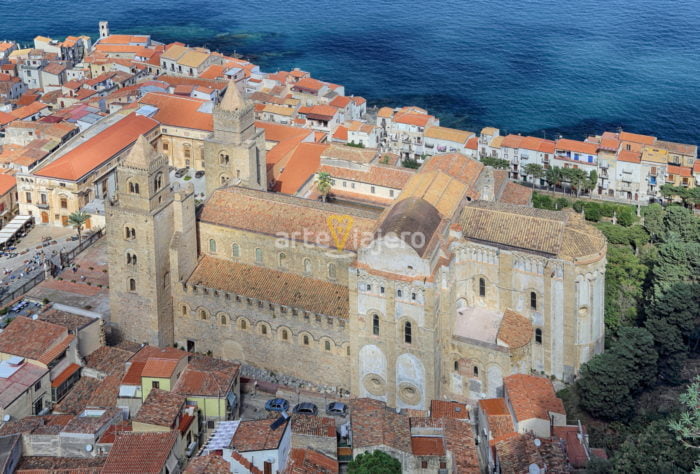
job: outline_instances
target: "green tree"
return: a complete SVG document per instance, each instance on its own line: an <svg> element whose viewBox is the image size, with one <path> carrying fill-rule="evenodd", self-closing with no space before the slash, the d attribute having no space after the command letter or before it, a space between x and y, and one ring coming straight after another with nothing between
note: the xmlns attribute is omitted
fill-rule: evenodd
<svg viewBox="0 0 700 474"><path fill-rule="evenodd" d="M644 220L643 225L649 234L652 242L657 242L663 239L664 234L665 236L664 216L665 212L662 206L657 203L654 203L644 208L643 215Z"/></svg>
<svg viewBox="0 0 700 474"><path fill-rule="evenodd" d="M550 187L560 187L563 179L562 169L557 167L551 167L546 170L545 175L545 179Z"/></svg>
<svg viewBox="0 0 700 474"><path fill-rule="evenodd" d="M323 202L326 202L329 193L332 187L333 180L331 176L328 172L319 172L315 184L317 189L319 193L322 197Z"/></svg>
<svg viewBox="0 0 700 474"><path fill-rule="evenodd" d="M543 166L539 164L533 163L529 163L524 168L525 173L532 178L532 187L534 188L536 178L537 179L542 179L545 175L545 171Z"/></svg>
<svg viewBox="0 0 700 474"><path fill-rule="evenodd" d="M479 160L485 165L498 169L510 169L510 163L506 160L496 158L492 157L484 157Z"/></svg>
<svg viewBox="0 0 700 474"><path fill-rule="evenodd" d="M677 441L675 434L668 425L668 420L657 420L648 424L641 433L629 434L612 459L613 473L628 474L663 474L688 473L693 469L697 453L692 449Z"/></svg>
<svg viewBox="0 0 700 474"><path fill-rule="evenodd" d="M697 342L698 328L700 324L700 284L688 282L676 282L668 287L662 292L656 295L648 309L645 326L653 336L656 350L659 355L658 364L659 378L664 382L671 384L677 384L681 382L681 372L682 366L688 355L691 342Z"/></svg>
<svg viewBox="0 0 700 474"><path fill-rule="evenodd" d="M411 169L416 169L420 168L420 164L417 160L408 158L402 159L402 163L403 167Z"/></svg>
<svg viewBox="0 0 700 474"><path fill-rule="evenodd" d="M658 357L654 347L654 340L651 334L643 328L626 327L619 330L617 339L608 351L598 355L582 366L580 377L576 385L582 407L595 417L608 420L628 420L634 410L634 400L633 395L656 380L656 365Z"/></svg>
<svg viewBox="0 0 700 474"><path fill-rule="evenodd" d="M598 183L598 175L596 170L591 170L588 175L587 179L584 184L585 190L589 193L589 197L593 198L592 197L593 193Z"/></svg>
<svg viewBox="0 0 700 474"><path fill-rule="evenodd" d="M82 235L82 231L86 222L90 218L89 214L83 211L77 211L72 213L68 217L68 223L76 229L78 235L79 241L81 241Z"/></svg>
<svg viewBox="0 0 700 474"><path fill-rule="evenodd" d="M608 261L605 276L605 318L606 328L614 334L622 326L633 326L638 318L638 310L640 303L643 299L643 285L649 268L640 262L639 258L633 253L629 247L612 245L608 249L607 257Z"/></svg>
<svg viewBox="0 0 700 474"><path fill-rule="evenodd" d="M382 451L376 450L371 453L367 452L359 455L352 461L348 465L348 474L400 474L402 470L400 462L395 458Z"/></svg>
<svg viewBox="0 0 700 474"><path fill-rule="evenodd" d="M689 385L687 390L680 396L679 401L684 408L679 418L670 422L669 426L676 436L676 439L688 447L696 450L700 450L700 376L696 376L693 382Z"/></svg>

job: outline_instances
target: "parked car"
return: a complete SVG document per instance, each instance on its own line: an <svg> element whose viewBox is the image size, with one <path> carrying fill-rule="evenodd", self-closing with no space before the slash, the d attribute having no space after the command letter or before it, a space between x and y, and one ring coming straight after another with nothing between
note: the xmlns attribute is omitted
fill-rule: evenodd
<svg viewBox="0 0 700 474"><path fill-rule="evenodd" d="M331 402L326 409L326 414L333 416L347 416L348 407L345 403L339 402Z"/></svg>
<svg viewBox="0 0 700 474"><path fill-rule="evenodd" d="M204 170L200 170L195 173L195 178L200 178L204 176L205 172Z"/></svg>
<svg viewBox="0 0 700 474"><path fill-rule="evenodd" d="M282 412L287 411L289 407L289 403L287 400L280 398L276 398L267 401L265 405L265 409L269 411Z"/></svg>
<svg viewBox="0 0 700 474"><path fill-rule="evenodd" d="M181 168L176 171L175 176L177 178L181 178L186 174L187 174L188 169L186 168Z"/></svg>
<svg viewBox="0 0 700 474"><path fill-rule="evenodd" d="M316 405L312 403L308 402L304 402L296 405L293 410L294 413L299 414L317 415L318 409Z"/></svg>

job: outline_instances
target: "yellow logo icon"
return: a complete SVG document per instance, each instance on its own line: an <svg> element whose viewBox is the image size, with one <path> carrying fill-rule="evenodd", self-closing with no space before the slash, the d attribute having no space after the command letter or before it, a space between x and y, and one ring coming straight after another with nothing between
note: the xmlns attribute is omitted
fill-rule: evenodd
<svg viewBox="0 0 700 474"><path fill-rule="evenodd" d="M334 242L337 249L341 251L343 250L347 242L353 222L353 217L348 215L332 215L327 217L327 224Z"/></svg>

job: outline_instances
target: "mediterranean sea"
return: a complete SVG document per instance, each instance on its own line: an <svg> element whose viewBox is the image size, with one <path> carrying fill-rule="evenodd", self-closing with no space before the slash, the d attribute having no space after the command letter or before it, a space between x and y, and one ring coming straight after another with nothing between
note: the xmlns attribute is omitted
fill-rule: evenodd
<svg viewBox="0 0 700 474"><path fill-rule="evenodd" d="M27 43L38 34L60 39L69 34L97 35L97 20L109 20L112 33L148 33L161 42L180 41L229 53L237 52L269 71L298 67L311 72L316 78L346 85L346 93L365 96L372 105L418 105L439 116L443 125L475 131L486 125L500 127L503 132L583 139L587 134L620 128L678 142L700 143L700 0L502 0L426 0L419 2L400 0L275 0L261 1L209 0L171 1L159 0L79 1L57 0L3 0L0 9L0 39L12 39Z"/></svg>

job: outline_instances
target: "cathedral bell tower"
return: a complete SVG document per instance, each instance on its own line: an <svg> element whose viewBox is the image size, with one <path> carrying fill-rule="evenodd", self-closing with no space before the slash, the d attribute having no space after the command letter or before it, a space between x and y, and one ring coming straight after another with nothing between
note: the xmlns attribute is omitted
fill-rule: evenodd
<svg viewBox="0 0 700 474"><path fill-rule="evenodd" d="M171 345L174 337L169 254L170 241L173 233L173 195L169 185L167 156L157 152L144 136L140 136L117 169L117 201L106 205L106 225L108 244L111 318L124 338L136 342L162 346Z"/></svg>
<svg viewBox="0 0 700 474"><path fill-rule="evenodd" d="M229 84L220 104L215 107L213 114L213 134L204 141L204 160L206 172L206 190L207 198L216 189L231 185L237 185L253 189L267 191L266 154L264 131L255 128L254 104L246 98L232 79Z"/></svg>

